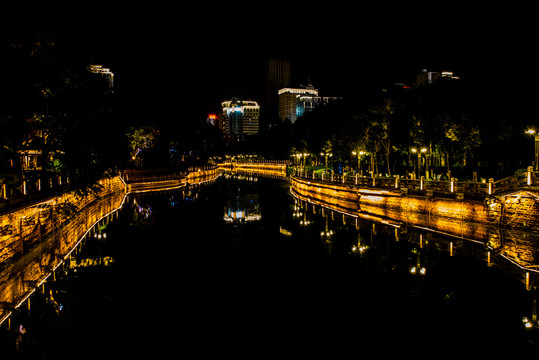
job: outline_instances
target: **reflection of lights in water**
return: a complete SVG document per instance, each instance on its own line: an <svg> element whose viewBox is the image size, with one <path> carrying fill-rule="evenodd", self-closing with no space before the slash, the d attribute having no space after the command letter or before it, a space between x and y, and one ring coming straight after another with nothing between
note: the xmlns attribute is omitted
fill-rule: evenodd
<svg viewBox="0 0 539 360"><path fill-rule="evenodd" d="M526 329L530 329L533 328L534 324L533 326L532 320L531 322L527 317L523 317L522 322L524 326Z"/></svg>
<svg viewBox="0 0 539 360"><path fill-rule="evenodd" d="M223 219L227 222L235 222L242 221L246 222L257 221L261 220L261 215L257 213L249 213L245 210L244 209L240 210L236 210L229 208L225 213L223 217Z"/></svg>
<svg viewBox="0 0 539 360"><path fill-rule="evenodd" d="M292 232L288 230L284 229L281 225L280 229L280 233L286 236L292 236Z"/></svg>
<svg viewBox="0 0 539 360"><path fill-rule="evenodd" d="M361 254L365 252L369 247L365 245L355 245L353 246L352 247L352 252L356 253L360 253Z"/></svg>
<svg viewBox="0 0 539 360"><path fill-rule="evenodd" d="M261 220L261 214L259 204L258 194L242 194L234 192L229 199L223 217L224 221L228 223L237 222L252 222Z"/></svg>
<svg viewBox="0 0 539 360"><path fill-rule="evenodd" d="M169 198L169 205L172 207L176 207L179 203L180 202L176 200L173 195Z"/></svg>
<svg viewBox="0 0 539 360"><path fill-rule="evenodd" d="M102 266L106 267L111 266L112 266L115 262L113 258L109 256L104 256L106 257L92 258L88 258L82 259L79 261L72 259L69 264L70 269L82 268Z"/></svg>
<svg viewBox="0 0 539 360"><path fill-rule="evenodd" d="M424 267L415 267L415 266L410 269L410 273L414 275L416 274L425 275L426 273L426 268Z"/></svg>
<svg viewBox="0 0 539 360"><path fill-rule="evenodd" d="M133 201L136 211L140 214L141 214L144 219L148 219L151 214L152 214L152 210L151 206L149 206L146 208L140 205L136 200L137 199L133 199Z"/></svg>

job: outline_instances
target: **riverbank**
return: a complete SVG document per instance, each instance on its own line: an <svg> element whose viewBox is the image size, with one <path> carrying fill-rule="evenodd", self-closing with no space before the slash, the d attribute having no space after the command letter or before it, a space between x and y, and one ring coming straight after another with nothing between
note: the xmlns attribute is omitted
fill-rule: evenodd
<svg viewBox="0 0 539 360"><path fill-rule="evenodd" d="M83 238L96 230L96 226L121 208L128 194L152 191L172 190L191 184L197 184L214 180L218 175L217 167L194 171L186 176L173 178L168 174L155 174L150 178L142 179L123 175L101 180L97 191L82 196L71 192L47 199L39 203L17 209L0 215L0 278L0 324L32 294L64 261Z"/></svg>
<svg viewBox="0 0 539 360"><path fill-rule="evenodd" d="M464 223L514 227L530 230L539 231L539 194L535 188L524 188L496 195L485 195L481 198L464 196L448 197L436 197L431 194L419 195L414 195L395 187L378 188L359 185L346 183L334 182L291 176L291 188L301 195L328 202L353 204L357 202L357 206L350 206L358 211L406 222L421 216L439 220L443 227L452 227L454 222Z"/></svg>

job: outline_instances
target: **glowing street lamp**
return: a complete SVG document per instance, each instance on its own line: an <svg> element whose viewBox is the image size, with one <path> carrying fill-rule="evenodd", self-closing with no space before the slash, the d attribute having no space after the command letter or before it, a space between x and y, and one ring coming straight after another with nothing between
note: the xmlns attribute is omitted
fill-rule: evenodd
<svg viewBox="0 0 539 360"><path fill-rule="evenodd" d="M524 132L528 134L534 136L535 143L534 162L534 171L538 171L539 169L539 136L538 132L534 129L529 128Z"/></svg>
<svg viewBox="0 0 539 360"><path fill-rule="evenodd" d="M428 178L428 174L429 170L428 165L427 153L427 149L425 148L421 148L420 153L420 154L424 154L425 156L426 173L426 177ZM421 158L421 155L418 156Z"/></svg>
<svg viewBox="0 0 539 360"><path fill-rule="evenodd" d="M325 172L327 173L328 160L328 156L331 157L332 157L333 154L330 152L321 152L320 154L321 156L325 156Z"/></svg>
<svg viewBox="0 0 539 360"><path fill-rule="evenodd" d="M421 160L421 154L425 154L426 157L426 155L427 149L423 147L424 148L419 149L413 148L411 150L413 154L417 153L418 156L417 161L417 177L420 178L422 158ZM426 161L427 165L427 167L426 171L428 172L428 161Z"/></svg>
<svg viewBox="0 0 539 360"><path fill-rule="evenodd" d="M365 155L367 153L363 151L355 152L357 151L352 151L352 155L356 156L357 154L357 166L356 170L358 174L359 172L361 176L363 176L361 166L361 156Z"/></svg>

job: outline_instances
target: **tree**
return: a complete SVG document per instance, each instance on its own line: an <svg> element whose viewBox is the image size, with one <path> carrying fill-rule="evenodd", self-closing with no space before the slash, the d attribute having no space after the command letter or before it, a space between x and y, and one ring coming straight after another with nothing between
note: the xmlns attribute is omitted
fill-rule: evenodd
<svg viewBox="0 0 539 360"><path fill-rule="evenodd" d="M158 137L159 131L155 127L147 126L142 126L138 127L131 127L126 134L127 136L130 152L131 160L135 162L136 164L139 163L138 159L141 159L141 151L146 151L154 147Z"/></svg>
<svg viewBox="0 0 539 360"><path fill-rule="evenodd" d="M462 159L462 165L467 166L467 156L472 155L473 150L479 147L481 143L481 140L478 127L474 123L472 119L466 114L460 114L456 116L445 114L444 116L440 116L441 129L444 135L441 144L442 149L446 155L447 164L446 164L448 173L450 174L452 160L458 161L458 160Z"/></svg>
<svg viewBox="0 0 539 360"><path fill-rule="evenodd" d="M323 156L325 156L325 170L327 174L328 164L328 155L329 157L333 156L333 145L331 141L329 140L327 140L321 148L324 153Z"/></svg>
<svg viewBox="0 0 539 360"><path fill-rule="evenodd" d="M373 171L378 172L377 155L380 150L384 151L385 162L387 167L387 172L391 177L391 170L389 158L392 149L391 144L391 133L393 118L393 114L395 113L393 101L389 97L384 97L370 106L364 118L365 120L365 136L369 149L372 154L372 160L374 167Z"/></svg>
<svg viewBox="0 0 539 360"><path fill-rule="evenodd" d="M16 158L18 150L35 150L41 152L42 166L39 176L44 184L48 177L64 176L69 178L69 188L82 190L92 185L117 165L120 121L112 121L115 97L102 77L91 73L88 67L90 59L87 55L75 50L75 44L60 38L43 27L22 22L19 27L9 27L0 40L0 61L3 65L0 71L1 82L0 87L0 123L2 127L0 139L3 146L0 150L0 158Z"/></svg>

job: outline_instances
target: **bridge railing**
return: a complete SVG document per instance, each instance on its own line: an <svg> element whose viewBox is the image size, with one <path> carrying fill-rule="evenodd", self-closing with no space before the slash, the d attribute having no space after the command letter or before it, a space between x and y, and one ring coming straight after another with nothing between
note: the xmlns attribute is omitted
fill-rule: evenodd
<svg viewBox="0 0 539 360"><path fill-rule="evenodd" d="M530 167L526 172L495 181L491 179L487 182L458 181L455 177L447 181L427 179L423 177L419 179L410 179L399 177L381 177L361 176L357 174L350 173L346 174L338 174L319 172L306 172L302 169L297 168L295 172L295 176L331 183L339 183L358 187L359 188L371 188L399 190L405 193L432 196L483 197L491 195L498 194L539 186L539 172L534 172Z"/></svg>

